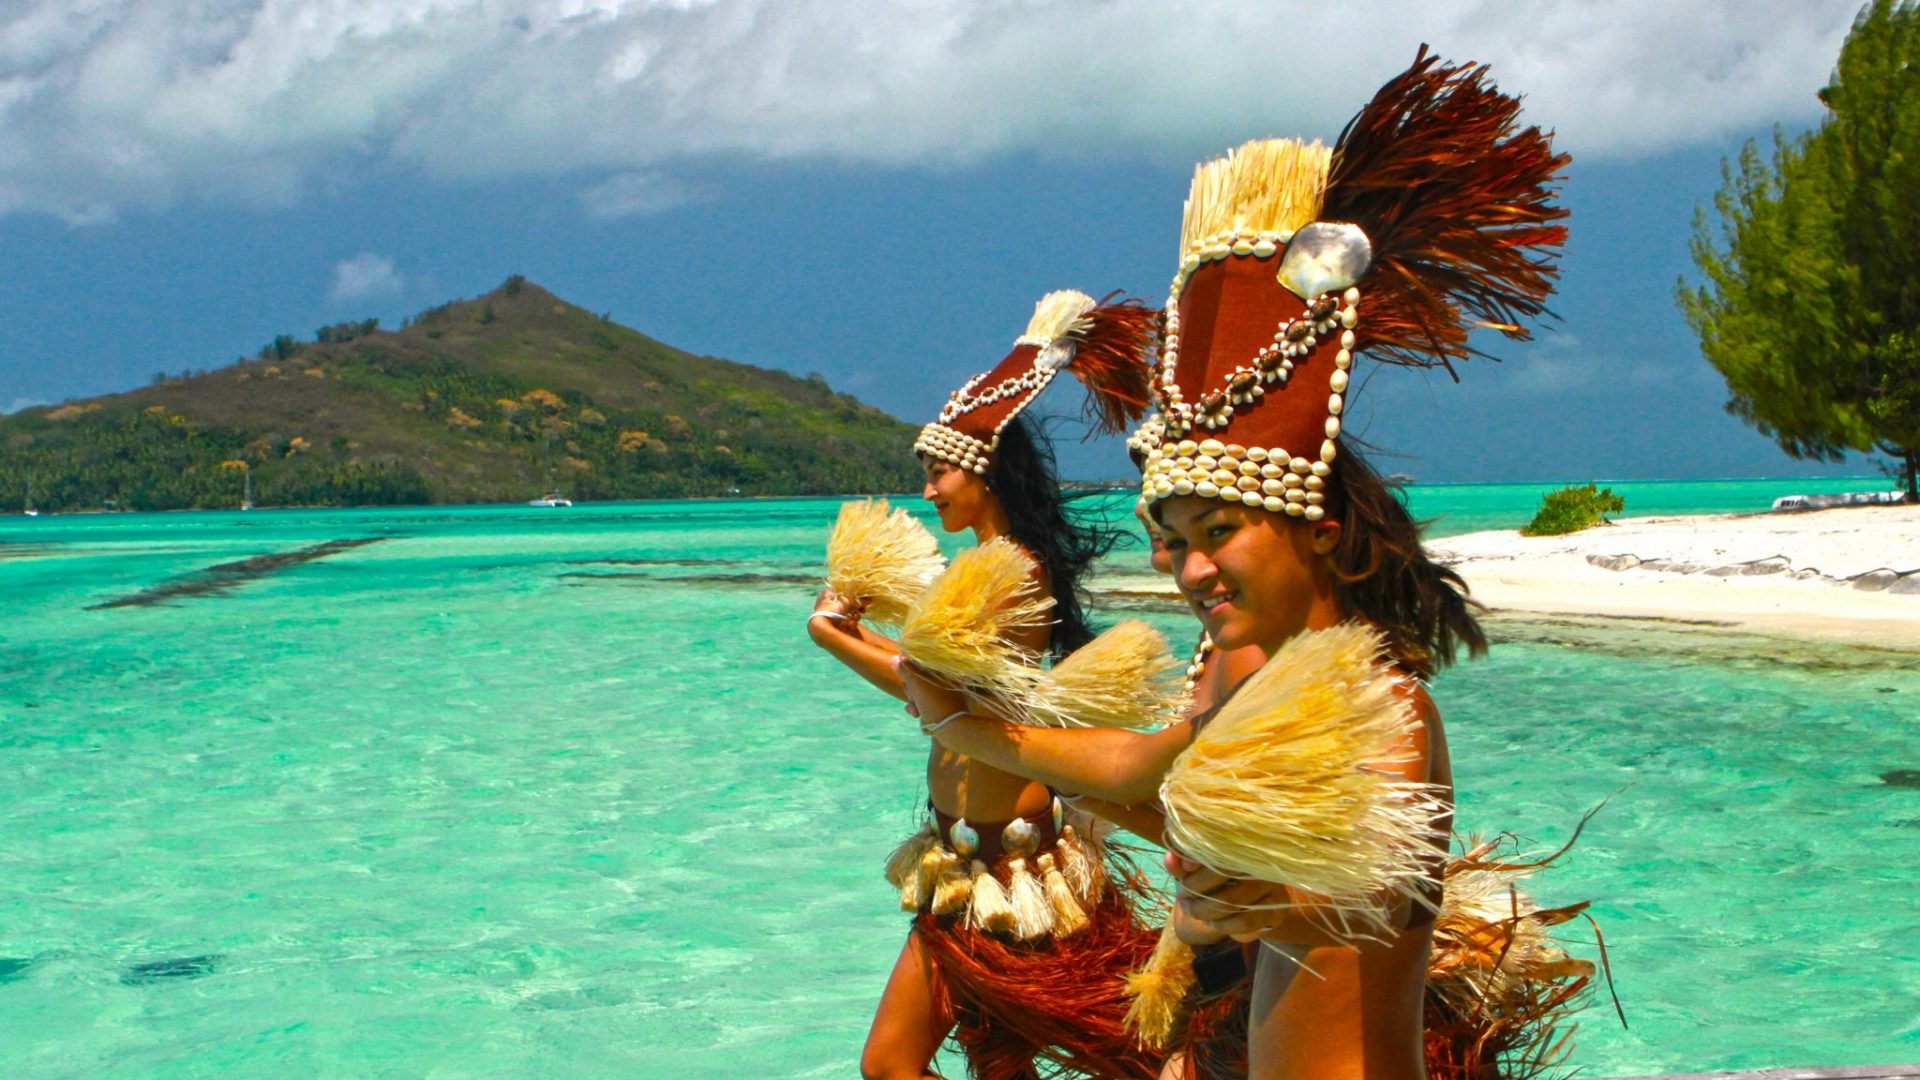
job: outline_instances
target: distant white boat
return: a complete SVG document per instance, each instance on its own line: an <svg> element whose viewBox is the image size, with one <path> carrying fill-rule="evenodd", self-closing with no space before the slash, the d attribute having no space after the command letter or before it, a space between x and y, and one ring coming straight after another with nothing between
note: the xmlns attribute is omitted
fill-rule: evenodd
<svg viewBox="0 0 1920 1080"><path fill-rule="evenodd" d="M40 516L40 511L31 504L30 488L23 497L23 515L30 517L35 517Z"/></svg>
<svg viewBox="0 0 1920 1080"><path fill-rule="evenodd" d="M243 498L240 507L241 511L251 511L254 507L251 485L250 468L244 475L244 485Z"/></svg>
<svg viewBox="0 0 1920 1080"><path fill-rule="evenodd" d="M571 507L573 502L557 492L551 491L538 498L529 501L528 505L536 507Z"/></svg>
<svg viewBox="0 0 1920 1080"><path fill-rule="evenodd" d="M1775 512L1786 511L1813 510L1857 506L1896 505L1905 502L1905 493L1896 491L1878 491L1823 495L1792 495L1775 498L1770 509Z"/></svg>

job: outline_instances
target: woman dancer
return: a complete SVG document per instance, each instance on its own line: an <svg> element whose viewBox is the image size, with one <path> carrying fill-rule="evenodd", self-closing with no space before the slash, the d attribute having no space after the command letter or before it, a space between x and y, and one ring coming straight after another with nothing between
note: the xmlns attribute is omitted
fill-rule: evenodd
<svg viewBox="0 0 1920 1080"><path fill-rule="evenodd" d="M932 819L895 862L918 911L877 1010L860 1063L864 1077L922 1077L948 1032L955 1032L976 1078L1034 1076L1035 1060L1096 1077L1152 1077L1157 1059L1133 1044L1122 1022L1127 1003L1119 990L1125 970L1143 959L1153 942L1114 883L1088 878L1074 903L1085 924L1033 934L1012 926L1005 898L990 912L982 903L1002 896L1032 864L1044 870L1086 854L1062 845L1050 790L934 743L926 769ZM1157 314L1134 304L1101 305L1079 293L1053 293L1041 301L1032 324L1001 364L963 386L915 442L927 476L924 492L946 532L970 531L980 543L1007 537L1034 559L1034 583L1054 601L1054 622L1015 642L1037 654L1063 655L1090 640L1079 578L1115 537L1068 520L1047 442L1020 413L1061 368L1074 372L1091 390L1093 408L1112 426L1138 418L1146 399L1146 356ZM875 686L904 698L893 641L860 625L861 599L822 594L807 625L814 641ZM934 897L929 890L920 865L945 869Z"/></svg>
<svg viewBox="0 0 1920 1080"><path fill-rule="evenodd" d="M1267 140L1200 168L1189 200L1155 392L1165 432L1144 454L1143 496L1162 529L1180 586L1218 648L1277 653L1301 635L1357 619L1380 631L1414 723L1407 746L1373 769L1428 786L1451 806L1451 766L1441 721L1421 683L1464 648L1479 653L1485 643L1458 578L1426 557L1415 522L1339 434L1354 354L1423 367L1471 356L1466 334L1476 324L1524 337L1518 320L1539 314L1554 275L1550 256L1564 238L1548 187L1565 161L1537 129L1516 130L1518 103L1485 84L1483 68L1442 65L1423 50L1411 69L1385 86L1333 148ZM1253 981L1247 1069L1255 1077L1421 1078L1422 1001L1443 850L1436 845L1424 903L1396 902L1382 932L1365 941L1334 933L1317 897L1282 883L1228 879L1175 855L1168 862L1182 884L1176 928L1201 941L1221 932L1264 943ZM971 714L943 724L934 737L945 746L1015 773L1130 806L1150 799L1207 714L1156 733L1021 729ZM903 686L921 714L945 715L966 702L907 671ZM1432 824L1444 837L1450 811Z"/></svg>

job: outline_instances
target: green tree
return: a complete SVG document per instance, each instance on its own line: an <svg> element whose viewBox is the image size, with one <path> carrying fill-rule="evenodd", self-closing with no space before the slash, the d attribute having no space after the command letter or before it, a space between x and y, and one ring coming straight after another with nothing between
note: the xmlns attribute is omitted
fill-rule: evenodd
<svg viewBox="0 0 1920 1080"><path fill-rule="evenodd" d="M1920 7L1912 0L1875 0L1856 18L1830 84L1818 93L1828 112L1816 129L1795 137L1777 135L1767 158L1750 142L1734 164L1723 165L1723 183L1712 204L1717 228L1704 211L1696 215L1691 254L1703 280L1678 286L1679 305L1730 390L1728 411L1752 424L1796 458L1836 461L1847 451L1877 451L1893 459L1910 498L1920 498L1916 476L1920 469Z"/></svg>

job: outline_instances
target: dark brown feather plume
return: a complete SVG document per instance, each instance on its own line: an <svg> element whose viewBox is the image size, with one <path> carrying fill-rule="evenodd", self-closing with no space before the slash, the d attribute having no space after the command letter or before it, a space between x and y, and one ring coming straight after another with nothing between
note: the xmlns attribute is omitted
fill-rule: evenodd
<svg viewBox="0 0 1920 1080"><path fill-rule="evenodd" d="M1499 92L1487 79L1485 65L1446 65L1422 46L1412 66L1384 86L1345 128L1335 147L1321 219L1359 224L1373 243L1374 261L1362 306L1361 347L1380 362L1424 367L1445 365L1482 353L1468 344L1468 334L1481 325L1520 341L1530 336L1526 323L1551 314L1544 304L1559 274L1555 259L1566 238L1565 209L1554 205L1555 185L1569 160L1538 127L1517 128L1520 100Z"/></svg>
<svg viewBox="0 0 1920 1080"><path fill-rule="evenodd" d="M1112 434L1125 433L1143 417L1149 405L1151 377L1150 352L1157 336L1160 313L1136 301L1102 304L1087 314L1090 326L1071 335L1078 343L1069 370L1089 389L1088 409L1099 429Z"/></svg>

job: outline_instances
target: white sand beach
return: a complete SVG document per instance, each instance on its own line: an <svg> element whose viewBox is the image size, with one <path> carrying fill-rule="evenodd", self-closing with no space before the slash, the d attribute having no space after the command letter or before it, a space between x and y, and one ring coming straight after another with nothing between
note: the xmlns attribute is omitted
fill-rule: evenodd
<svg viewBox="0 0 1920 1080"><path fill-rule="evenodd" d="M1566 616L1605 619L1655 619L1707 624L1764 635L1845 641L1920 651L1920 506L1889 506L1762 514L1631 518L1560 537L1528 537L1511 530L1482 532L1434 540L1430 550L1462 574L1475 594L1497 617Z"/></svg>

